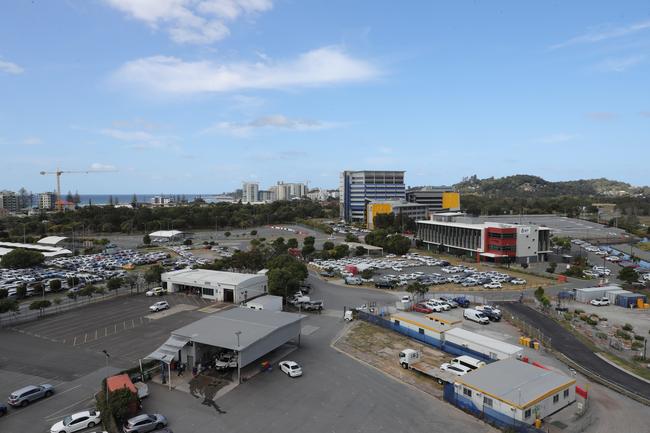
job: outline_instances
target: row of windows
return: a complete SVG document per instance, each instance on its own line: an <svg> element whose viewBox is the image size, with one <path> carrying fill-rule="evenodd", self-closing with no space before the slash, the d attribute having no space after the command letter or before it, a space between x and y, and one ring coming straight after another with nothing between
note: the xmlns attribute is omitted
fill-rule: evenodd
<svg viewBox="0 0 650 433"><path fill-rule="evenodd" d="M488 237L492 238L505 239L512 239L516 238L516 233L502 233L488 232Z"/></svg>
<svg viewBox="0 0 650 433"><path fill-rule="evenodd" d="M488 250L495 251L508 251L515 252L516 250L516 246L512 245L507 245L501 246L503 245L497 245L489 244L488 246Z"/></svg>

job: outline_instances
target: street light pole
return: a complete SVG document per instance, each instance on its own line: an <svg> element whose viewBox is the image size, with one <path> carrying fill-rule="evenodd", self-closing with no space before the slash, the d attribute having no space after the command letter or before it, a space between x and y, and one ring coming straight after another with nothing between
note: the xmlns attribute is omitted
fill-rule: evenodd
<svg viewBox="0 0 650 433"><path fill-rule="evenodd" d="M238 384L241 384L241 359L240 340L240 336L242 332L240 331L235 331L235 333L237 340L237 356Z"/></svg>
<svg viewBox="0 0 650 433"><path fill-rule="evenodd" d="M106 361L106 378L108 378L108 371L110 354L105 349L101 352L105 355ZM107 407L108 407L109 401L108 383L106 381L106 399L105 397Z"/></svg>

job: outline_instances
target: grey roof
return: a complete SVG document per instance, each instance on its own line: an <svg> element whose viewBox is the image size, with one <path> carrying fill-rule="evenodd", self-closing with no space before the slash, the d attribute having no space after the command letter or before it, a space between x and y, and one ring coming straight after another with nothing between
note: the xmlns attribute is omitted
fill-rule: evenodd
<svg viewBox="0 0 650 433"><path fill-rule="evenodd" d="M192 341L208 345L241 351L278 329L302 320L306 316L292 313L264 310L258 310L239 307L216 313L172 332L174 336L189 338ZM241 347L237 347L237 338L235 332L241 331L239 338Z"/></svg>
<svg viewBox="0 0 650 433"><path fill-rule="evenodd" d="M455 383L460 383L511 405L524 408L533 404L575 383L575 380L559 373L541 368L515 359L510 358L494 362L457 379Z"/></svg>
<svg viewBox="0 0 650 433"><path fill-rule="evenodd" d="M262 281L266 279L266 275L254 274L247 274L232 272L219 271L199 269L183 269L181 270L173 271L162 274L163 281L170 281L174 283L188 285L202 284L215 286L221 284L236 286L245 282L253 280Z"/></svg>

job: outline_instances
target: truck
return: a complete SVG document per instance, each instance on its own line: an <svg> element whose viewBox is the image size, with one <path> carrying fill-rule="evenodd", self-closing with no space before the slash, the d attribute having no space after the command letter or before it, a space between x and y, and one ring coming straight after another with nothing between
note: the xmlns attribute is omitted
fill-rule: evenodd
<svg viewBox="0 0 650 433"><path fill-rule="evenodd" d="M416 371L432 378L442 385L449 383L453 383L457 377L457 376L449 372L441 370L439 367L435 366L423 359L421 351L408 348L403 350L399 354L399 362L402 368Z"/></svg>

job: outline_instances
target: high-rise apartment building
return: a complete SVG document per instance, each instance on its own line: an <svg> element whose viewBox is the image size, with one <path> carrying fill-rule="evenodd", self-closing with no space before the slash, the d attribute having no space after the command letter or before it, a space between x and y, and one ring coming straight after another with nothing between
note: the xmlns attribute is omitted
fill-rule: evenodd
<svg viewBox="0 0 650 433"><path fill-rule="evenodd" d="M242 187L242 203L251 203L258 202L259 183L255 182L243 182Z"/></svg>
<svg viewBox="0 0 650 433"><path fill-rule="evenodd" d="M52 210L55 208L56 200L56 194L52 192L45 192L38 195L38 205L39 209L46 210Z"/></svg>
<svg viewBox="0 0 650 433"><path fill-rule="evenodd" d="M340 216L347 222L365 222L366 205L368 201L405 200L405 194L404 171L343 171L340 176L339 201L340 199Z"/></svg>
<svg viewBox="0 0 650 433"><path fill-rule="evenodd" d="M22 208L22 201L19 195L12 191L4 190L0 192L0 209L3 209L8 212L16 212Z"/></svg>

